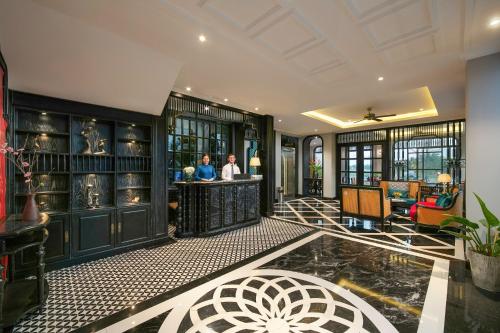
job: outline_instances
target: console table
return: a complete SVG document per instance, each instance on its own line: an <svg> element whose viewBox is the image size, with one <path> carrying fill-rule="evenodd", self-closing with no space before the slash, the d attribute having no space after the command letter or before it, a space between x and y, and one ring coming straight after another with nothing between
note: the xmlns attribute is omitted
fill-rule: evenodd
<svg viewBox="0 0 500 333"><path fill-rule="evenodd" d="M201 181L185 182L175 182L178 189L178 203L176 221L176 230L175 235L179 237L202 236L207 236L239 228L260 222L260 180L251 179L247 180L221 181L205 182Z"/></svg>
<svg viewBox="0 0 500 333"><path fill-rule="evenodd" d="M5 269L4 265L0 261L0 333L6 328L14 325L27 314L40 308L45 302L48 295L48 285L44 277L45 265L44 261L45 251L44 244L48 237L48 232L46 228L49 222L49 215L42 213L38 221L23 221L19 215L12 215L6 218L0 220L0 257L8 256L7 274L4 273ZM36 279L14 279L15 254L30 247L37 247L37 268ZM5 279L3 275L7 275Z"/></svg>

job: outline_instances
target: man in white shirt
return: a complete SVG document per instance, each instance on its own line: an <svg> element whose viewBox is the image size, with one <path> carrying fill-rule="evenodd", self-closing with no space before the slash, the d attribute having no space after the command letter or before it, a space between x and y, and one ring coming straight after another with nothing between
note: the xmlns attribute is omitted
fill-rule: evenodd
<svg viewBox="0 0 500 333"><path fill-rule="evenodd" d="M228 163L223 167L221 177L224 180L234 180L234 175L236 174L240 174L240 170L238 166L235 163L236 159L234 154L229 154L227 158Z"/></svg>

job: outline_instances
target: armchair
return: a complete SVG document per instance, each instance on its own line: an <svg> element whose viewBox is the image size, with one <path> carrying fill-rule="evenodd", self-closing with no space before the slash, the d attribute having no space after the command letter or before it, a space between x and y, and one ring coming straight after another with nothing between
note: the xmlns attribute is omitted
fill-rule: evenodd
<svg viewBox="0 0 500 333"><path fill-rule="evenodd" d="M439 227L441 222L445 219L449 217L449 215L455 215L462 216L463 212L463 192L454 192L450 205L443 207L435 206L435 204L429 204L429 202L416 204L416 212L413 219L417 227L420 225L428 226L432 226Z"/></svg>
<svg viewBox="0 0 500 333"><path fill-rule="evenodd" d="M384 194L384 190L379 187L342 186L341 187L340 206L341 210L340 215L341 221L344 215L346 215L369 219L373 219L380 221L382 230L384 229L384 223L391 216L391 201Z"/></svg>

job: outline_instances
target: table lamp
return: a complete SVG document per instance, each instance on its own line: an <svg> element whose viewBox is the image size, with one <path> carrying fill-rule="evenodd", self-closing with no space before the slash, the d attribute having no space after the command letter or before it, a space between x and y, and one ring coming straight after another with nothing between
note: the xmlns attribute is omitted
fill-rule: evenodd
<svg viewBox="0 0 500 333"><path fill-rule="evenodd" d="M438 183L442 183L443 185L443 190L442 192L443 194L447 192L447 189L448 185L451 181L451 177L449 174L443 173L438 175L438 180L437 178Z"/></svg>
<svg viewBox="0 0 500 333"><path fill-rule="evenodd" d="M261 166L260 158L256 156L255 156L251 158L249 164L250 167L254 167L255 169L256 175L257 173L257 167Z"/></svg>

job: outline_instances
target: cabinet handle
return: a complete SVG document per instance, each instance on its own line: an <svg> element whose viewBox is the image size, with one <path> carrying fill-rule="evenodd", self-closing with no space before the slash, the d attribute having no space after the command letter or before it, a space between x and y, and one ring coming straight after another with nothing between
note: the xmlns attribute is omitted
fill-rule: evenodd
<svg viewBox="0 0 500 333"><path fill-rule="evenodd" d="M64 242L67 243L69 242L69 231L66 230L64 234Z"/></svg>

